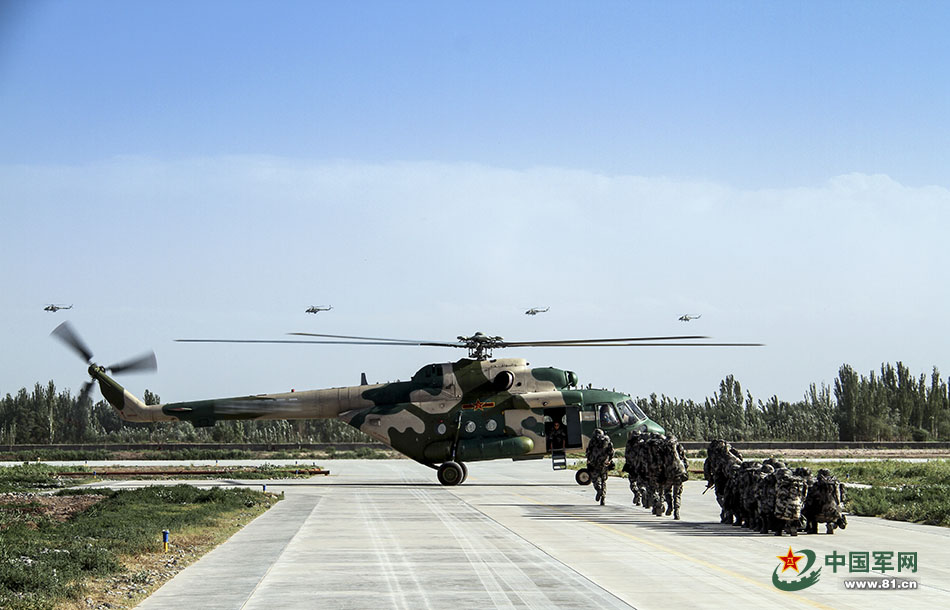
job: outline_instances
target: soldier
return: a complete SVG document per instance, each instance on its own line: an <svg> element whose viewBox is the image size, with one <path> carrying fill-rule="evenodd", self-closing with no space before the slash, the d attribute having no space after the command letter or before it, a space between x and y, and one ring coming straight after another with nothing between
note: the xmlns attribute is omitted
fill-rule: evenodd
<svg viewBox="0 0 950 610"><path fill-rule="evenodd" d="M567 442L567 433L560 421L555 420L552 425L552 428L550 432L550 445L552 450L565 449Z"/></svg>
<svg viewBox="0 0 950 610"><path fill-rule="evenodd" d="M761 464L758 462L743 462L740 469L739 478L738 494L739 498L739 523L742 527L749 528L753 528L758 516L756 507L755 482L758 474L761 470Z"/></svg>
<svg viewBox="0 0 950 610"><path fill-rule="evenodd" d="M738 526L742 526L741 505L742 462L734 462L729 464L727 472L725 488L723 499L721 518L720 522Z"/></svg>
<svg viewBox="0 0 950 610"><path fill-rule="evenodd" d="M653 514L657 516L662 515L665 509L664 500L664 485L665 475L664 468L665 464L662 455L662 443L665 439L662 435L655 433L650 433L644 445L645 459L644 471L645 471L644 483L647 501L644 506L650 508Z"/></svg>
<svg viewBox="0 0 950 610"><path fill-rule="evenodd" d="M597 493L595 501L599 501L601 505L605 505L606 483L609 470L613 467L614 448L608 435L602 429L596 428L586 449L587 466L594 488Z"/></svg>
<svg viewBox="0 0 950 610"><path fill-rule="evenodd" d="M722 439L710 441L707 451L707 457L704 463L704 476L707 483L707 489L715 486L717 500L722 509L721 514L721 523L732 523L732 512L727 513L725 506L725 495L729 472L732 465L737 465L742 462L741 454Z"/></svg>
<svg viewBox="0 0 950 610"><path fill-rule="evenodd" d="M845 528L847 523L843 507L845 499L845 492L844 485L837 480L827 469L820 469L816 478L810 483L802 511L806 521L806 532L817 534L818 522L826 523L826 534L833 534L836 527Z"/></svg>
<svg viewBox="0 0 950 610"><path fill-rule="evenodd" d="M792 536L797 536L800 525L801 512L807 488L804 478L795 474L788 468L776 469L775 476L776 485L775 490L775 506L774 513L776 520L774 534L780 537L785 530Z"/></svg>
<svg viewBox="0 0 950 610"><path fill-rule="evenodd" d="M647 506L643 481L645 478L644 449L647 436L640 432L634 432L629 436L625 448L625 462L622 470L627 473L630 488L633 495L633 504L638 506L642 503Z"/></svg>
<svg viewBox="0 0 950 610"><path fill-rule="evenodd" d="M775 500L775 479L774 468L771 457L763 462L761 472L757 480L756 491L756 500L758 515L759 532L765 534L773 529Z"/></svg>
<svg viewBox="0 0 950 610"><path fill-rule="evenodd" d="M670 435L661 442L661 460L664 476L663 484L667 505L666 516L672 514L675 520L679 520L683 484L688 478L688 461L685 454L685 450L674 435Z"/></svg>

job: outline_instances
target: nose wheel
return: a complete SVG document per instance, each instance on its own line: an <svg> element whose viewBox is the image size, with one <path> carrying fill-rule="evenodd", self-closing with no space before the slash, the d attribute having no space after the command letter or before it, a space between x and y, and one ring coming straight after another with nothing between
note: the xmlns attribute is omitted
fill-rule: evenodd
<svg viewBox="0 0 950 610"><path fill-rule="evenodd" d="M576 472L575 477L575 481L580 485L589 485L591 482L591 477L589 471L585 468L581 468Z"/></svg>
<svg viewBox="0 0 950 610"><path fill-rule="evenodd" d="M446 461L438 469L438 479L442 485L451 486L461 484L467 477L467 467L462 463L451 461Z"/></svg>

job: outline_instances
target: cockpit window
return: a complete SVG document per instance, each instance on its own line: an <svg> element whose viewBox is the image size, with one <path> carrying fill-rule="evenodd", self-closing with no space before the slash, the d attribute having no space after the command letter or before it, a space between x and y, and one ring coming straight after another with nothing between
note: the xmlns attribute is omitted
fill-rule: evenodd
<svg viewBox="0 0 950 610"><path fill-rule="evenodd" d="M617 409L624 424L627 425L633 424L637 422L637 418L631 410L629 406L629 401L617 403Z"/></svg>
<svg viewBox="0 0 950 610"><path fill-rule="evenodd" d="M636 416L638 421L641 421L647 419L647 415L639 408L633 400L628 400L626 402Z"/></svg>
<svg viewBox="0 0 950 610"><path fill-rule="evenodd" d="M613 405L609 403L605 403L598 405L598 409L601 427L615 427L620 425L620 421L615 410Z"/></svg>

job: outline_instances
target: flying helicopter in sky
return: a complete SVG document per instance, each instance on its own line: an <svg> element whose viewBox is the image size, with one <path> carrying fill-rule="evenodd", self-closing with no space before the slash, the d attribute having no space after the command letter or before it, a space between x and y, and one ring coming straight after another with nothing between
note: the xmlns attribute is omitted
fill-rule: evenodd
<svg viewBox="0 0 950 610"><path fill-rule="evenodd" d="M495 459L539 459L551 455L554 469L566 469L566 450L582 451L596 427L606 430L617 446L622 446L633 431L664 432L662 426L648 418L627 393L580 387L576 372L550 367L531 367L524 358L492 358L493 349L507 348L560 347L681 346L756 346L752 343L709 343L704 336L673 336L531 341L509 341L479 332L450 341L425 341L308 333L290 333L299 338L275 340L217 339L179 339L183 342L273 344L293 343L447 347L468 349L468 357L454 362L426 364L407 381L367 385L364 374L361 385L304 391L149 405L123 388L108 374L155 368L154 353L106 367L93 363L92 353L66 321L50 333L68 345L86 361L91 381L84 386L81 397L87 396L93 382L123 420L134 422L189 421L196 427L214 426L217 421L245 419L339 419L422 464L437 470L438 480L445 485L456 485L467 479L467 463ZM588 484L591 478L584 469L574 476L578 484Z"/></svg>
<svg viewBox="0 0 950 610"><path fill-rule="evenodd" d="M532 315L532 316L549 311L550 307L538 308L533 307L524 312L527 315Z"/></svg>
<svg viewBox="0 0 950 610"><path fill-rule="evenodd" d="M55 313L60 310L65 310L72 309L73 305L71 303L69 306L53 304L48 304L44 309L44 311L51 312Z"/></svg>
<svg viewBox="0 0 950 610"><path fill-rule="evenodd" d="M310 306L306 311L306 313L316 314L320 312L332 310L332 306Z"/></svg>
<svg viewBox="0 0 950 610"><path fill-rule="evenodd" d="M685 314L678 318L679 320L684 322L688 322L692 320L701 318L701 314L697 315Z"/></svg>

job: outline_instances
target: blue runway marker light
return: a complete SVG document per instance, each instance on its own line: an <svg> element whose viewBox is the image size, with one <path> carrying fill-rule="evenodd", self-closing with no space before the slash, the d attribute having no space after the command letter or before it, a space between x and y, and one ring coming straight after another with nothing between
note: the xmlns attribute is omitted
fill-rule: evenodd
<svg viewBox="0 0 950 610"><path fill-rule="evenodd" d="M164 552L166 553L168 552L169 532L168 530L163 530L163 544Z"/></svg>

